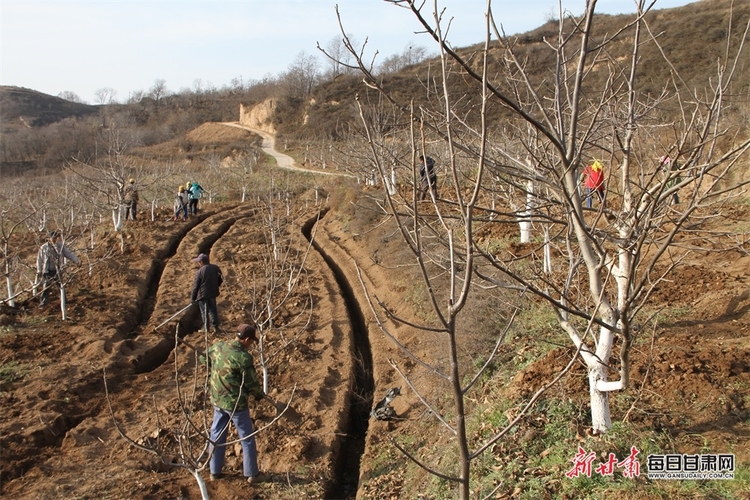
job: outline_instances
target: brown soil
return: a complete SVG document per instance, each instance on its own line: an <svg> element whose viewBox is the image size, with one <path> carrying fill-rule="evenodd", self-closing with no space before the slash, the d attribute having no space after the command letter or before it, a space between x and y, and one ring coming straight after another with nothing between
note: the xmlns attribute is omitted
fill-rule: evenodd
<svg viewBox="0 0 750 500"><path fill-rule="evenodd" d="M183 400L192 395L191 375L197 364L193 351L185 345L172 350L175 328L195 347L206 343L197 331L197 312L192 310L158 330L154 328L188 303L196 254L207 250L228 278L218 305L226 330L248 320L247 277L262 272L263 238L257 206L226 203L203 205L203 213L187 222L171 222L167 214L126 224L126 253L119 254L119 242L113 233L98 234L91 257L99 260L90 277L82 269L69 287L68 321L61 321L56 293L50 306L42 310L34 300L2 311L0 342L2 366L18 366L21 377L3 383L0 396L4 410L0 415L2 494L9 498L108 498L112 499L201 498L195 479L183 468L170 466L125 441L114 426L112 415L132 440L168 449L183 421L174 381L177 368ZM386 301L403 318L420 322L425 313L415 309L407 296L409 276L395 264L407 259L392 226L377 226L366 210L353 209L349 199L332 208L314 228L315 247L306 263L314 308L310 326L270 363L271 394L281 401L292 398L290 410L258 437L260 468L273 474L274 482L250 486L242 480L239 450L229 449L224 479L206 484L213 498L321 498L334 491L347 496L335 474L337 457L341 457L352 403L348 393L355 384L359 360L354 355L363 336L369 338L376 401L392 386L401 386L402 394L393 405L401 419L393 422L371 421L361 471L364 481L376 475L372 459L388 444L387 433L420 433L416 441L430 441L435 429L420 424L424 411L415 394L406 388L387 360L398 357L398 349L377 329L354 264L359 267L370 296ZM682 307L683 314L653 332L645 330L634 353L632 393L637 400L627 419L649 426L669 429L684 452L698 450L708 442L712 450L734 450L740 463L750 460L748 413L744 400L750 380L748 337L750 298L750 257L741 252L696 254L651 300L671 310ZM514 379L513 394L533 391L569 359L570 349L554 349ZM418 356L431 357L438 346L408 328L397 328L398 338ZM318 216L317 207L299 202L290 236L298 249L306 248L301 226ZM559 389L586 399L588 388L580 366L566 378ZM378 478L392 497L417 498L395 470L388 479ZM274 408L261 401L250 408L259 427L273 420ZM307 291L299 288L284 314L289 319L302 309ZM202 425L201 388L188 404L193 422ZM732 220L747 220L748 211L740 206L727 216ZM215 141L217 130L195 130L190 139L197 142L202 131ZM28 241L28 264L32 264L36 243ZM429 379L423 378L420 387L430 393ZM352 322L352 306L362 321ZM281 346L281 339L270 338L271 346ZM343 289L334 272L349 283ZM84 241L73 246L81 256ZM104 372L110 399L105 398ZM179 456L162 457L180 463Z"/></svg>

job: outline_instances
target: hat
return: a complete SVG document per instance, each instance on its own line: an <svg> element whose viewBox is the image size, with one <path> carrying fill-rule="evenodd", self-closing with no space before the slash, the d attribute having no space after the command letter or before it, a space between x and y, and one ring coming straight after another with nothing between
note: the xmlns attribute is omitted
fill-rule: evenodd
<svg viewBox="0 0 750 500"><path fill-rule="evenodd" d="M184 186L182 185L181 184L178 188L178 190L184 190Z"/></svg>
<svg viewBox="0 0 750 500"><path fill-rule="evenodd" d="M192 259L194 263L195 262L208 263L209 261L208 255L201 253L196 258Z"/></svg>
<svg viewBox="0 0 750 500"><path fill-rule="evenodd" d="M132 178L130 178L129 181L129 183L132 183L130 184L134 183L134 179Z"/></svg>
<svg viewBox="0 0 750 500"><path fill-rule="evenodd" d="M59 232L54 230L50 230L49 232L48 230L48 237L50 238L59 237Z"/></svg>
<svg viewBox="0 0 750 500"><path fill-rule="evenodd" d="M256 328L249 324L239 324L237 331L237 335L238 339L243 340L248 339L257 340L256 333Z"/></svg>

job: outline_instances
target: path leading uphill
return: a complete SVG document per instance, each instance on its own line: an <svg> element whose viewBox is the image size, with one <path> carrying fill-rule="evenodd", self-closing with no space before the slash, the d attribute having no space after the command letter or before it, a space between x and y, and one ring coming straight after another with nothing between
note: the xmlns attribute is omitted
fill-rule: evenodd
<svg viewBox="0 0 750 500"><path fill-rule="evenodd" d="M222 125L239 128L259 135L262 139L262 143L261 147L263 151L273 157L276 161L278 167L301 172L318 174L323 175L356 178L353 175L341 172L331 172L300 167L292 157L279 152L275 149L276 138L273 134L235 122L221 122Z"/></svg>

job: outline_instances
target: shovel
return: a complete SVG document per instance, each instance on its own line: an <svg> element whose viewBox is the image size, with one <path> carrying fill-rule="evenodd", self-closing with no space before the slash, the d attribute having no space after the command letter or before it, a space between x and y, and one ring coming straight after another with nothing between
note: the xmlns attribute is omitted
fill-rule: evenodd
<svg viewBox="0 0 750 500"><path fill-rule="evenodd" d="M154 330L157 330L169 322L173 319L181 314L193 305L192 301L191 303L186 306L170 317L162 323L154 328Z"/></svg>

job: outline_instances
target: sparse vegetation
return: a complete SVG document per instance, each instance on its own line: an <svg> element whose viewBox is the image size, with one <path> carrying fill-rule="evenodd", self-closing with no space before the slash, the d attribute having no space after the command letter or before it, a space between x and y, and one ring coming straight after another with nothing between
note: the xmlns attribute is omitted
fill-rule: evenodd
<svg viewBox="0 0 750 500"><path fill-rule="evenodd" d="M361 459L359 498L454 499L459 493L453 482L432 476L397 451L394 442L449 476L463 457L436 414L452 425L465 416L467 447L477 449L511 423L533 394L571 361L574 352L554 310L527 294L532 279L545 279L551 297L586 297L589 287L577 275L561 286L571 249L562 243L566 232L542 232L567 217L553 191L540 190L530 243L519 243L519 213L525 210L527 184L507 172L526 172L526 163L512 161L541 144L524 129L515 129L506 106L490 103L485 108L493 161L491 182L479 183L481 204L475 205L476 245L449 259L446 235L453 230L454 244L465 244L459 202L484 167L470 160L481 123L467 68L480 69L480 46L456 49L468 67L448 66L444 90L457 98L451 116L460 117L465 150L453 151L428 130L423 141L400 134L413 119L440 119L442 89L435 78L439 60L395 58L374 71L378 78L365 86L350 68L317 73L304 52L281 77L170 94L163 80L131 102L119 103L105 93L102 106L75 107L23 89L1 88L0 168L7 182L0 199L3 208L44 207L15 235L13 252L6 251L6 272L22 285L28 282L43 221L73 229L73 244L98 264L76 276L68 286L72 320L60 321L56 307L42 311L27 291L1 313L0 348L2 475L4 494L21 498L192 498L195 480L164 468L117 437L103 408L99 368L110 369L114 412L136 439L174 450L169 433L188 443L197 436L175 416L174 378L194 376L189 362L177 373L161 360L174 355L154 326L185 305L191 258L208 248L228 273L219 313L229 332L240 322L261 318L258 260L273 260L272 231L290 231L323 212L313 241L339 266L352 291L343 293L315 252L305 264L306 295L273 305L273 343L286 346L268 363L273 392L302 383L290 419L259 437L261 461L277 478L263 487L249 486L236 474L206 487L218 497L256 495L284 499L327 497L336 482L332 454L340 453L346 407L359 406L370 396L357 386L354 406L344 396L352 386L352 363L373 377L376 394L401 385L392 422L369 420L365 448L342 459L349 462ZM750 202L740 191L710 210L701 206L665 267L678 264L672 279L660 280L662 268L644 278L654 285L633 326L630 387L609 397L613 422L606 434L592 435L585 366L579 360L505 435L474 458L466 479L470 498L745 498L750 490L750 451L744 437L750 428L750 373L747 362ZM717 0L647 14L646 18L665 55L644 43L636 75L641 97L654 104L666 90L685 85L693 96L707 96L703 82L716 67L713 54L725 54L725 35L741 32L750 14L750 5L736 5L730 32L727 1ZM447 371L446 332L422 331L413 326L436 321L429 294L435 294L438 311L448 305L447 282L467 271L465 258L470 254L509 263L507 270L530 281L509 287L506 273L482 263L475 268L503 285L491 290L486 281L472 288L455 328L458 385L466 386L484 365L514 308L520 309L506 339L464 399L465 414L454 408L454 393L428 379L432 374L381 337L360 293L359 273L382 305L406 319L392 334L436 370ZM104 159L100 149L115 130L128 145L115 176L120 182L136 171L153 216L123 227L122 241L111 227L114 187L80 193L82 185L63 174L74 158L93 168ZM648 453L736 453L737 465L733 481L657 481L644 478ZM268 123L277 127L277 148L308 168L352 174L356 179L288 173L260 148L260 136L214 122L236 121L240 102L250 108L271 96L279 103ZM630 149L640 176L630 185L643 187L656 151L679 143L676 102L665 101L638 119L656 125ZM555 58L546 42L557 38L559 25L551 21L511 42L539 95L551 90L548 77ZM732 135L718 137L713 152L724 152L747 139L749 77L747 64L739 67L721 115ZM595 454L595 464L640 450L641 477L567 475L579 446ZM617 73L634 45L623 32L608 46L608 64L594 63L581 90L589 101ZM412 206L415 172L413 157L423 147L438 157L440 200ZM209 190L201 216L185 223L169 221L175 186L196 179ZM623 158L618 143L627 129L612 105L590 115L611 120L583 145L611 151L610 165ZM407 222L407 234L426 237L425 268L434 288L426 286L392 219L397 215ZM602 249L616 248L612 220L599 218L588 235ZM627 21L625 16L597 16L592 39L597 44ZM606 207L620 221L626 188L611 180ZM488 51L487 72L498 75L509 61L494 40ZM750 171L745 154L716 191L744 181ZM355 96L364 104L374 138L376 155L366 144ZM370 337L373 361L351 355L353 338ZM376 83L399 102L413 103L412 111L389 107L372 87ZM195 319L190 310L172 324L190 341ZM393 360L434 408L426 409L389 362ZM199 389L185 413L204 423ZM259 219L272 208L290 214L273 226ZM38 116L22 106L41 98L52 113ZM568 317L569 325L583 332L594 315ZM681 187L682 203L711 191ZM255 407L251 412L260 422L272 419L269 408ZM543 270L544 246L551 242L552 270ZM382 188L395 177L392 210ZM677 209L660 206L655 215L674 218ZM543 150L538 163L561 169ZM581 299L581 311L590 311L596 298ZM616 373L622 363L613 356L606 363ZM229 464L239 469L238 456L228 449ZM352 333L350 321L360 316L363 325ZM696 145L675 147L688 156ZM337 490L352 498L356 486ZM511 84L501 81L497 90L508 93ZM362 311L345 310L344 304L357 303ZM10 97L19 98L19 106L5 106ZM593 210L580 218L592 223Z"/></svg>
<svg viewBox="0 0 750 500"><path fill-rule="evenodd" d="M21 380L28 374L29 368L27 364L20 363L16 361L10 361L6 363L3 363L0 367L0 382L7 384Z"/></svg>

